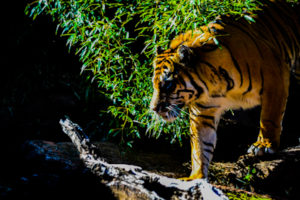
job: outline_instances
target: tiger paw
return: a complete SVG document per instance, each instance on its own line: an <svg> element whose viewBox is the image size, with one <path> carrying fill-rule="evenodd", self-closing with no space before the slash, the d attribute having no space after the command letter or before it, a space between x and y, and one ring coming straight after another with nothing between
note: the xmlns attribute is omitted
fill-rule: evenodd
<svg viewBox="0 0 300 200"><path fill-rule="evenodd" d="M187 181L191 181L196 179L200 179L204 177L203 176L202 174L196 175L195 174L188 177L183 177L178 179L180 180Z"/></svg>
<svg viewBox="0 0 300 200"><path fill-rule="evenodd" d="M179 180L186 181L190 181L195 180L189 177L181 177L183 178L179 178Z"/></svg>
<svg viewBox="0 0 300 200"><path fill-rule="evenodd" d="M262 156L268 154L274 154L276 151L274 147L273 149L271 142L268 141L270 140L265 140L261 141L258 141L251 145L252 146L248 149L247 153L252 154L254 154L256 156Z"/></svg>

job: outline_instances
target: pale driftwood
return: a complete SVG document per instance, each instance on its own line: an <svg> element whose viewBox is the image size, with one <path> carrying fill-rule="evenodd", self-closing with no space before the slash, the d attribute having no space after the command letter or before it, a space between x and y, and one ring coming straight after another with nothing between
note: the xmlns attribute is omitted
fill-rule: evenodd
<svg viewBox="0 0 300 200"><path fill-rule="evenodd" d="M80 126L67 119L65 120L60 120L60 123L64 132L68 135L80 154L80 157L83 161L86 167L88 168L101 179L102 183L106 185L110 188L117 198L122 199L203 199L207 200L216 199L214 200L223 199L228 199L221 191L210 184L205 180L201 179L187 182L172 178L170 178L146 171L138 166L122 164L109 164L102 158L99 149L89 141L89 139L80 127Z"/></svg>

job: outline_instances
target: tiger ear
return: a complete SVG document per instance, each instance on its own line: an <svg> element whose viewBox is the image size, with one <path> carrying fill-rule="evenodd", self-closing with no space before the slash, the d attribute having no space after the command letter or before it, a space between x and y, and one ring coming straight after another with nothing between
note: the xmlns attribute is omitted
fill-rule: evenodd
<svg viewBox="0 0 300 200"><path fill-rule="evenodd" d="M184 45L180 45L182 46L179 46L178 50L179 60L180 58L180 63L181 63L188 67L192 65L193 57L194 53L192 49L189 47Z"/></svg>

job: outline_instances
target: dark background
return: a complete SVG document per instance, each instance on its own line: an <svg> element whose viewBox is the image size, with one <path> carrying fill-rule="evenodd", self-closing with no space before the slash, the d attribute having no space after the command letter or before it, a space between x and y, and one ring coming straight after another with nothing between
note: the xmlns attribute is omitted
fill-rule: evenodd
<svg viewBox="0 0 300 200"><path fill-rule="evenodd" d="M1 45L0 98L0 154L1 158L0 185L0 197L39 197L46 194L54 197L63 191L65 196L72 197L71 193L65 191L77 189L84 192L73 194L74 198L93 190L90 196L107 194L95 194L93 188L101 187L99 182L88 172L84 174L49 174L34 163L27 162L24 156L24 143L29 140L46 140L55 142L70 141L62 132L58 121L67 115L75 122L80 124L89 135L93 141L107 140L106 135L108 131L107 125L111 119L109 115L100 114L100 110L105 108L109 102L97 92L97 85L86 78L88 74L80 75L81 64L73 51L69 52L65 38L61 38L56 33L56 25L48 16L40 16L34 21L23 14L27 0L15 2L9 1L3 7L1 32L3 33ZM235 111L233 116L229 111L221 121L218 132L218 142L214 160L219 161L233 161L245 152L251 143L255 141L258 133L259 108L244 112ZM284 130L282 136L282 148L299 144L299 131L298 127L299 119L299 86L292 77L290 94L284 124ZM150 148L155 144L155 151L159 151L170 147L178 150L189 159L189 139L183 140L183 147L176 145L170 145L169 141L150 139L146 137L133 144L137 148ZM11 12L4 13L6 9Z"/></svg>
<svg viewBox="0 0 300 200"><path fill-rule="evenodd" d="M55 172L37 162L28 161L28 153L25 146L27 141L34 140L44 140L56 142L71 141L61 130L59 120L67 116L78 123L89 133L91 138L98 141L106 138L103 134L106 129L105 122L108 116L100 116L98 111L106 106L106 100L98 94L96 85L86 78L87 76L80 76L81 63L76 55L66 47L66 40L56 35L56 25L48 16L40 16L34 21L23 13L29 0L22 1L7 1L1 6L2 10L1 15L2 22L1 29L2 37L1 48L0 95L0 199L7 199L24 197L42 199L61 197L75 198L101 196L105 199L109 199L110 193L103 189L99 181L88 172L75 172L69 173L65 171Z"/></svg>

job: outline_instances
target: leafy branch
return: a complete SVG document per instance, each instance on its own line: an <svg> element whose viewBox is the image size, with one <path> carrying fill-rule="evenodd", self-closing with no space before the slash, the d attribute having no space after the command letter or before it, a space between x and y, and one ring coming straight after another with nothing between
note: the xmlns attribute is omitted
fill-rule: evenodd
<svg viewBox="0 0 300 200"><path fill-rule="evenodd" d="M164 1L152 0L38 0L28 4L25 13L34 19L41 14L49 15L57 24L57 33L67 38L66 44L69 48L74 50L82 62L82 70L90 73L91 80L97 82L101 92L111 99L111 104L106 110L122 122L112 129L125 134L129 138L139 138L144 130L157 138L163 133L172 141L181 141L181 137L188 134L188 122L186 114L171 124L167 124L158 118L154 120L153 113L148 109L152 91L151 77L152 73L152 62L158 47L167 48L169 41L175 36L190 29L194 29L211 21L217 16L226 14L243 16L246 11L250 13L258 9L259 2L254 0L236 0L232 1L226 0L222 1L212 0L191 0L187 1L177 0Z"/></svg>

